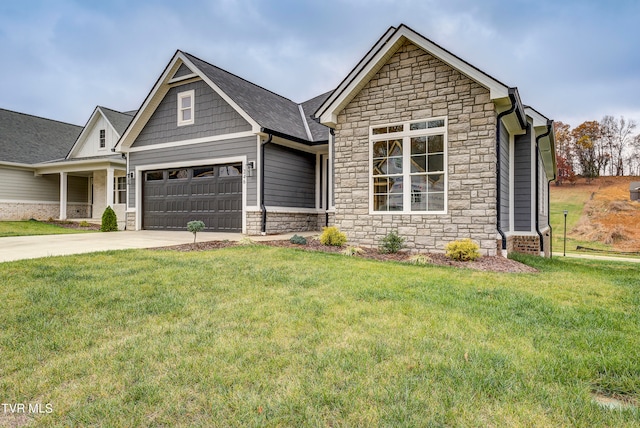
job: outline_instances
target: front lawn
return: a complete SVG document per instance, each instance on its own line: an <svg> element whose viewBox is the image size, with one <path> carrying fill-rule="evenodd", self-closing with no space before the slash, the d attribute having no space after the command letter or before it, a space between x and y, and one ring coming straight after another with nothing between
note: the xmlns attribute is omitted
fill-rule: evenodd
<svg viewBox="0 0 640 428"><path fill-rule="evenodd" d="M0 237L17 236L45 235L66 234L94 232L97 230L88 227L79 227L73 228L63 227L62 223L61 225L46 222L42 222L34 220L30 220L26 221L0 221Z"/></svg>
<svg viewBox="0 0 640 428"><path fill-rule="evenodd" d="M0 425L30 422L45 426L522 426L637 426L639 420L640 376L640 280L638 265L588 262L579 260L525 258L542 270L540 274L503 274L439 267L406 265L274 247L248 246L192 253L136 250L0 263L0 398L3 403L38 404L50 413L19 415L0 411ZM620 408L606 408L594 402L594 394L622 403Z"/></svg>

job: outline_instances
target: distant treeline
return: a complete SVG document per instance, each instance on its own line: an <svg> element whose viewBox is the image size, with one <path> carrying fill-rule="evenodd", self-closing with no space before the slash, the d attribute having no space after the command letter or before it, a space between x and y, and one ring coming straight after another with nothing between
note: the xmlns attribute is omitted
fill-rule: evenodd
<svg viewBox="0 0 640 428"><path fill-rule="evenodd" d="M556 152L558 168L558 181L574 181L577 174L589 178L593 178L604 175L619 176L627 175L640 176L640 134L635 133L637 123L632 120L628 120L623 117L616 119L611 116L605 116L601 121L586 121L573 129L568 125L562 122L555 122L554 126L555 130Z"/></svg>

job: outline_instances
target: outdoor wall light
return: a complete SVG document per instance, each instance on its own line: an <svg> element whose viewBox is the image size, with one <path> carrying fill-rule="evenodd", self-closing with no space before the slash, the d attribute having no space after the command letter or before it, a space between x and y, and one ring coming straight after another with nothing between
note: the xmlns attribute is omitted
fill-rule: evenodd
<svg viewBox="0 0 640 428"><path fill-rule="evenodd" d="M247 162L247 174L250 178L251 177L253 176L253 172L255 169L255 162L253 161L249 161L251 162Z"/></svg>

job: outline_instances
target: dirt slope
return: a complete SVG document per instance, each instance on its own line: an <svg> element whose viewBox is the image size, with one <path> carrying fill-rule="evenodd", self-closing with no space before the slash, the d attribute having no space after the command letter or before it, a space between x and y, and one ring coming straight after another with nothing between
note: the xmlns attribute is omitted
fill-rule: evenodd
<svg viewBox="0 0 640 428"><path fill-rule="evenodd" d="M585 201L584 207L581 218L575 228L569 234L576 239L605 243L613 246L613 250L624 251L640 251L640 202L630 201L629 186L631 181L640 181L639 177L601 177L587 184L585 180L579 180L574 187L578 190L586 190L590 191L589 199Z"/></svg>

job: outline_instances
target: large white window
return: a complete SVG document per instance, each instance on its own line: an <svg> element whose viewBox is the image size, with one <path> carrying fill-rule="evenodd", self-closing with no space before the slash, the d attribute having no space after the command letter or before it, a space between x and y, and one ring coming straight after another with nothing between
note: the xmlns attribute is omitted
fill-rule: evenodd
<svg viewBox="0 0 640 428"><path fill-rule="evenodd" d="M376 213L446 213L447 149L447 118L433 118L431 119L370 127L371 191L370 210Z"/></svg>
<svg viewBox="0 0 640 428"><path fill-rule="evenodd" d="M177 118L177 125L180 126L189 125L194 123L195 109L194 104L195 106L195 91L193 90L178 93Z"/></svg>

